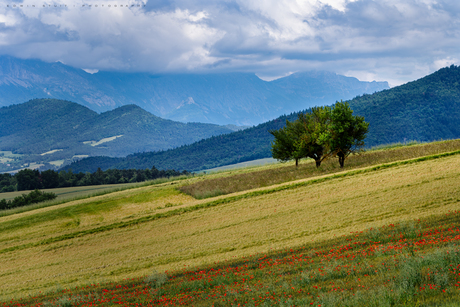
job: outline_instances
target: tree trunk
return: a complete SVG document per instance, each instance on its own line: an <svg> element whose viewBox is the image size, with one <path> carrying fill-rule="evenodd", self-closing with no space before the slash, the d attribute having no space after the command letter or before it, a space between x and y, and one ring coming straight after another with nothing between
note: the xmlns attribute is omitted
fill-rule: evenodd
<svg viewBox="0 0 460 307"><path fill-rule="evenodd" d="M316 167L319 168L321 164L321 160L320 159L316 159L318 160L315 160L316 164Z"/></svg>
<svg viewBox="0 0 460 307"><path fill-rule="evenodd" d="M298 160L300 160L296 158L295 161L295 166L298 167Z"/></svg>
<svg viewBox="0 0 460 307"><path fill-rule="evenodd" d="M340 169L341 168L345 167L344 166L345 156L343 153L339 153L337 154L339 158Z"/></svg>

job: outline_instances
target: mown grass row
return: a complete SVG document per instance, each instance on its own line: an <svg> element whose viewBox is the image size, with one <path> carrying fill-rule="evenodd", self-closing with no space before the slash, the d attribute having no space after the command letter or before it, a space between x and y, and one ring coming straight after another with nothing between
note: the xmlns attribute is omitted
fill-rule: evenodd
<svg viewBox="0 0 460 307"><path fill-rule="evenodd" d="M17 299L4 302L1 306L176 306L184 305L199 306L456 306L460 300L460 212L456 211L427 218L391 224L345 235L329 240L257 254L236 259L224 260L212 265L184 269L172 272L154 272L150 275L116 282L95 284Z"/></svg>
<svg viewBox="0 0 460 307"><path fill-rule="evenodd" d="M385 164L393 162L460 150L460 139L455 140L436 142L424 144L412 144L406 145L398 144L390 145L357 155L351 156L346 160L345 166L342 170L335 159L330 159L322 163L321 168L316 168L315 163L301 163L298 167L292 166L276 167L268 168L263 170L216 178L215 177L180 187L181 191L198 199L202 199L222 195L258 188L300 179L315 177L378 164Z"/></svg>

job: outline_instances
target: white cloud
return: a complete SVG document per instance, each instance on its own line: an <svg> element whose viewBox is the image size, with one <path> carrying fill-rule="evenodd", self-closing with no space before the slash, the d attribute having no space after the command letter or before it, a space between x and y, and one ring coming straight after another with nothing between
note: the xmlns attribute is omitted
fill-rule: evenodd
<svg viewBox="0 0 460 307"><path fill-rule="evenodd" d="M97 69L83 69L84 71L90 74L94 74L100 71Z"/></svg>
<svg viewBox="0 0 460 307"><path fill-rule="evenodd" d="M446 58L438 59L433 62L432 66L434 70L437 70L444 67L454 65L459 65L460 63L459 59L458 58L454 58L448 57Z"/></svg>
<svg viewBox="0 0 460 307"><path fill-rule="evenodd" d="M94 70L111 70L159 72L208 71L251 71L267 79L302 70L322 69L355 76L361 79L387 80L394 85L415 79L451 63L457 63L460 56L458 46L460 35L460 3L453 0L268 0L226 0L212 1L168 0L146 1L146 7L114 7L115 1L88 1L84 7L72 0L58 0L52 3L62 7L32 8L37 0L23 0L23 8L6 8L7 0L0 0L0 53L26 58L38 58L50 62L59 60L76 67ZM130 4L144 3L128 0Z"/></svg>

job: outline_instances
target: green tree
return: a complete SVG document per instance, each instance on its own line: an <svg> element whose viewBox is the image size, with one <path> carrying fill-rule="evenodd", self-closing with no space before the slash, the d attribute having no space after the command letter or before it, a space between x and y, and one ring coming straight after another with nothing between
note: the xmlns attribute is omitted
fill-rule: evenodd
<svg viewBox="0 0 460 307"><path fill-rule="evenodd" d="M53 188L57 188L59 185L59 174L53 170L46 170L41 173L43 188L48 189Z"/></svg>
<svg viewBox="0 0 460 307"><path fill-rule="evenodd" d="M0 174L0 193L7 192L11 192L16 190L16 187L15 187L17 183L16 179L13 175L8 173L3 173L5 174Z"/></svg>
<svg viewBox="0 0 460 307"><path fill-rule="evenodd" d="M329 155L324 144L325 135L327 135L331 119L331 108L327 106L322 107L315 107L305 114L299 114L298 123L297 123L301 128L297 130L299 137L295 144L295 151L299 156L313 158L316 163L316 167L320 166L322 161L328 157Z"/></svg>
<svg viewBox="0 0 460 307"><path fill-rule="evenodd" d="M348 102L341 101L336 103L333 107L326 106L313 108L308 112L299 114L298 119L293 122L286 121L286 126L278 130L269 131L275 138L272 144L272 154L273 158L283 161L295 159L297 167L299 158L308 157L314 159L318 168L323 161L330 156L338 156L340 167L344 166L345 159L352 153L358 152L364 145L364 140L368 131L369 124L365 122L363 116L354 116Z"/></svg>
<svg viewBox="0 0 460 307"><path fill-rule="evenodd" d="M0 202L0 210L10 209L9 208L9 204L11 204L4 199L1 199Z"/></svg>
<svg viewBox="0 0 460 307"><path fill-rule="evenodd" d="M135 177L136 182L142 182L146 180L146 177L143 171L144 170L138 170L136 173Z"/></svg>
<svg viewBox="0 0 460 307"><path fill-rule="evenodd" d="M323 134L321 142L325 144L331 154L331 155L338 156L340 167L343 168L345 160L351 153L355 153L360 151L364 145L364 140L368 131L369 123L365 122L363 116L354 116L348 102L341 101L336 103L332 109L331 118L331 124L327 134Z"/></svg>
<svg viewBox="0 0 460 307"><path fill-rule="evenodd" d="M302 155L303 153L297 150L295 144L300 141L299 139L302 127L299 119L293 122L286 120L286 126L278 130L272 130L268 131L275 137L271 144L271 149L273 158L283 162L286 162L295 159L295 165L298 166L298 162L303 156Z"/></svg>
<svg viewBox="0 0 460 307"><path fill-rule="evenodd" d="M272 154L273 158L283 161L296 160L296 167L299 159L308 157L314 159L318 168L324 159L328 156L324 144L321 143L323 136L327 131L330 122L331 114L331 107L316 107L305 113L299 113L297 120L292 122L286 121L286 126L278 130L269 131L275 138L272 144Z"/></svg>
<svg viewBox="0 0 460 307"><path fill-rule="evenodd" d="M15 175L18 185L18 191L28 190L32 190L37 189L41 187L41 182L40 173L38 170L24 169L25 170L21 170Z"/></svg>
<svg viewBox="0 0 460 307"><path fill-rule="evenodd" d="M43 201L55 199L57 197L56 194L52 193L46 193L41 191L37 189L33 190L35 191L32 191L28 194L23 194L20 196L15 197L13 200L8 201L4 200L4 199L0 201L0 208L1 210L14 208L16 207L20 207L35 203L43 202Z"/></svg>
<svg viewBox="0 0 460 307"><path fill-rule="evenodd" d="M71 169L70 169L66 172L63 170L62 169L59 173L59 187L68 187L75 186L77 179L75 175L73 173Z"/></svg>

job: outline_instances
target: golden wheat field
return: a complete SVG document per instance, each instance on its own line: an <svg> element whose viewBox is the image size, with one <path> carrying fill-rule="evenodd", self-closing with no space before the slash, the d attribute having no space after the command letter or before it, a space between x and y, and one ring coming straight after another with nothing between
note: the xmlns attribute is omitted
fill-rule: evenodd
<svg viewBox="0 0 460 307"><path fill-rule="evenodd" d="M302 179L200 200L179 191L178 187L209 178L229 176L216 174L209 177L200 177L137 188L1 217L0 222L0 285L2 299L6 299L94 283L121 280L125 278L147 275L154 271L176 270L184 267L208 264L261 252L297 246L399 221L416 219L460 209L460 154L454 154L427 160L379 167L349 170Z"/></svg>

